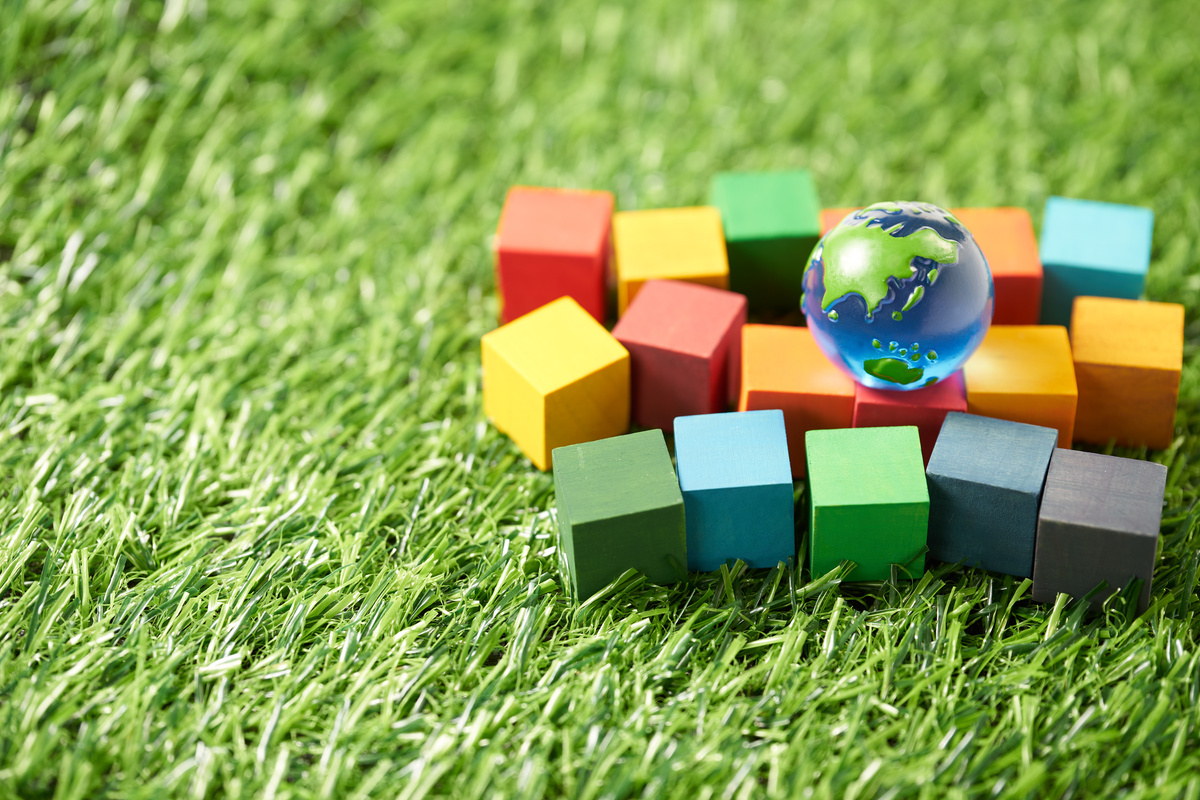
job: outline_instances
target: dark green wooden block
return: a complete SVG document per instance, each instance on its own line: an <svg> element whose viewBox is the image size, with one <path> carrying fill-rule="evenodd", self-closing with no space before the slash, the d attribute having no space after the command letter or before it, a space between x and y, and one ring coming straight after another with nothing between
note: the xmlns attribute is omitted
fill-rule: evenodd
<svg viewBox="0 0 1200 800"><path fill-rule="evenodd" d="M812 576L825 574L844 560L854 561L857 566L848 576L848 581L888 580L893 564L901 567L908 578L922 576L928 529L929 501L920 441L916 426L897 427L815 430L806 433L806 451L810 496L809 554Z"/></svg>
<svg viewBox="0 0 1200 800"><path fill-rule="evenodd" d="M751 309L779 309L794 310L799 306L802 276L809 257L820 237L820 202L811 175L805 170L777 172L718 173L713 179L709 201L720 210L726 243L730 275L730 289L746 295Z"/></svg>
<svg viewBox="0 0 1200 800"><path fill-rule="evenodd" d="M631 568L638 570L654 583L669 584L686 576L686 535L683 499L662 431L656 429L554 449L552 453L559 537L575 598L583 601Z"/></svg>

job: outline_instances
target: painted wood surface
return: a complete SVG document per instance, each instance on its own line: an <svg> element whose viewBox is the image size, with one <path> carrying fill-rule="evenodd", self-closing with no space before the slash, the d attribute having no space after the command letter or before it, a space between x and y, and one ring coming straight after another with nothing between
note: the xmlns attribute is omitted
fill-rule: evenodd
<svg viewBox="0 0 1200 800"><path fill-rule="evenodd" d="M613 218L613 235L618 298L618 313L622 315L645 282L656 279L684 280L723 289L728 288L729 271L720 213L715 207L693 207L617 212Z"/></svg>
<svg viewBox="0 0 1200 800"><path fill-rule="evenodd" d="M1043 284L1043 269L1038 250L1038 245L1031 217L1026 209L1011 207L994 207L990 208L957 208L950 210L972 234L986 258L992 275L995 292L993 324L1038 324L1040 319Z"/></svg>
<svg viewBox="0 0 1200 800"><path fill-rule="evenodd" d="M793 489L788 454L788 442L781 410L770 410L681 417L675 420L675 450L680 485L686 510L688 566L692 571L714 571L729 560L740 559L752 567L772 567L795 556Z"/></svg>
<svg viewBox="0 0 1200 800"><path fill-rule="evenodd" d="M687 561L684 504L662 431L652 430L557 448L553 452L556 516L561 552L575 597L582 602L630 568L643 572L653 583L669 584L685 577Z"/></svg>
<svg viewBox="0 0 1200 800"><path fill-rule="evenodd" d="M747 301L743 295L702 285L676 281L648 281L611 332L630 352L632 375L632 420L639 426L672 431L674 417L719 412L736 399L740 383L741 331L747 316Z"/></svg>
<svg viewBox="0 0 1200 800"><path fill-rule="evenodd" d="M1046 472L1059 435L1055 429L960 413L948 413L926 472L930 499L929 550L934 558L1020 577L1029 577L1032 573L1039 504Z"/></svg>
<svg viewBox="0 0 1200 800"><path fill-rule="evenodd" d="M746 295L752 310L793 310L798 307L801 295L803 267L820 237L820 204L813 179L807 170L771 172L729 172L715 174L710 189L710 203L720 210L728 256L730 289Z"/></svg>
<svg viewBox="0 0 1200 800"><path fill-rule="evenodd" d="M911 425L917 428L920 436L923 461L928 464L944 420L949 412L966 412L967 406L964 383L960 371L929 387L910 391L891 391L874 389L856 384L852 427L891 427Z"/></svg>
<svg viewBox="0 0 1200 800"><path fill-rule="evenodd" d="M1040 242L1040 255L1045 275L1041 321L1045 324L1068 325L1075 296L1097 296L1136 299L1142 294L1150 260L1154 215L1149 208L1052 196L1046 202Z"/></svg>
<svg viewBox="0 0 1200 800"><path fill-rule="evenodd" d="M810 504L808 552L812 576L824 575L845 559L857 563L847 579L853 581L887 580L894 564L900 566L902 576L913 578L923 575L930 504L917 429L911 426L900 427L811 430L806 435Z"/></svg>
<svg viewBox="0 0 1200 800"><path fill-rule="evenodd" d="M1141 581L1138 603L1139 612L1148 608L1160 528L1167 469L1162 464L1079 451L1056 449L1050 462L1039 517L1033 576L1033 600L1052 603L1059 592L1082 598L1103 582L1108 587L1092 598L1097 604L1135 578Z"/></svg>
<svg viewBox="0 0 1200 800"><path fill-rule="evenodd" d="M541 471L550 469L553 448L627 433L630 419L630 362L627 350L573 299L565 296L481 337L484 412L497 428L509 436Z"/></svg>
<svg viewBox="0 0 1200 800"><path fill-rule="evenodd" d="M805 432L817 429L850 427L853 421L856 383L824 356L807 328L787 326L748 324L742 330L742 374L739 410L781 409L783 413L788 437L793 478L805 475Z"/></svg>
<svg viewBox="0 0 1200 800"><path fill-rule="evenodd" d="M611 224L614 202L612 193L514 186L507 194L494 241L496 280L501 303L501 323L507 323L562 296L571 296L600 323L606 320L606 274L609 268L611 245Z"/></svg>
<svg viewBox="0 0 1200 800"><path fill-rule="evenodd" d="M1073 439L1101 445L1112 441L1121 446L1145 446L1156 449L1168 448L1173 439L1183 357L1184 307L1178 304L1078 296L1074 303L1070 334L1079 398Z"/></svg>
<svg viewBox="0 0 1200 800"><path fill-rule="evenodd" d="M1072 440L1078 394L1070 344L1066 329L1061 326L1011 326L995 325L990 328L978 350L967 360L963 370L969 413L1054 428L1059 431L1059 447L1069 447Z"/></svg>
<svg viewBox="0 0 1200 800"><path fill-rule="evenodd" d="M862 207L846 207L823 209L820 215L821 236L824 236L830 230L835 227L848 215L863 208Z"/></svg>

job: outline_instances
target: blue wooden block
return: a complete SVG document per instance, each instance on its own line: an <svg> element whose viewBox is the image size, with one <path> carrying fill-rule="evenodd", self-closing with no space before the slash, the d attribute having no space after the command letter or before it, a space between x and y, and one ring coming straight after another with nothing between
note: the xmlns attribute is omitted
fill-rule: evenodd
<svg viewBox="0 0 1200 800"><path fill-rule="evenodd" d="M729 560L740 559L752 567L773 567L795 555L793 486L782 410L765 410L677 417L674 423L677 469L685 507L688 568L697 571L714 571Z"/></svg>
<svg viewBox="0 0 1200 800"><path fill-rule="evenodd" d="M1059 435L1055 429L955 412L947 415L926 470L930 499L929 547L932 557L948 562L958 562L1020 577L1029 577L1032 573L1039 505L1047 469Z"/></svg>
<svg viewBox="0 0 1200 800"><path fill-rule="evenodd" d="M1044 270L1043 302L1041 320L1043 324L1069 325L1073 300L1077 296L1093 296L1137 299L1142 295L1149 264L1154 216L1150 209L1140 207L1050 196L1046 203L1040 242L1040 255Z"/></svg>

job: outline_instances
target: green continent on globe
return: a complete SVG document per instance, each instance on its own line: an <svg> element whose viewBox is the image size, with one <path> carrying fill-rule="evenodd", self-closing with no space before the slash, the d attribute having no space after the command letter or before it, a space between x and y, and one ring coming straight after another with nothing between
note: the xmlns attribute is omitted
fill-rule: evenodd
<svg viewBox="0 0 1200 800"><path fill-rule="evenodd" d="M900 280L910 278L914 271L912 264L913 258L922 257L944 265L957 263L959 243L944 238L932 228L921 228L907 236L896 236L892 234L900 225L887 229L869 223L865 225L839 225L828 234L823 245L824 279L825 291L821 310L827 310L833 303L851 293L859 293L867 303L868 315L873 315L887 294L889 276Z"/></svg>
<svg viewBox="0 0 1200 800"><path fill-rule="evenodd" d="M885 357L876 359L869 359L864 362L864 368L867 373L877 378L902 385L907 385L915 382L924 376L924 368L912 367L904 361L896 358Z"/></svg>

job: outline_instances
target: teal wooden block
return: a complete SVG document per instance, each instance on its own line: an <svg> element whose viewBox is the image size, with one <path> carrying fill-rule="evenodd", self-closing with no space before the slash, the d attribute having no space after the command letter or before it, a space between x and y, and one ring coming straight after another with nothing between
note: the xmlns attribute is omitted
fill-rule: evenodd
<svg viewBox="0 0 1200 800"><path fill-rule="evenodd" d="M729 561L740 559L752 567L772 567L795 556L793 485L782 410L765 410L677 417L674 423L676 458L686 512L688 564L691 570L712 571Z"/></svg>
<svg viewBox="0 0 1200 800"><path fill-rule="evenodd" d="M669 584L686 576L687 555L683 500L663 434L657 429L554 449L552 454L559 538L574 596L581 601L591 596L629 569L636 569L656 584Z"/></svg>
<svg viewBox="0 0 1200 800"><path fill-rule="evenodd" d="M1154 215L1149 208L1051 196L1046 203L1040 242L1040 255L1044 271L1043 299L1041 319L1042 324L1069 325L1073 300L1077 295L1137 299L1142 295L1150 260Z"/></svg>
<svg viewBox="0 0 1200 800"><path fill-rule="evenodd" d="M819 430L806 433L807 462L810 497L809 548L811 575L824 575L845 559L857 565L848 575L848 581L872 581L889 579L893 565L899 566L907 577L915 578L923 575L930 506L918 430L915 426Z"/></svg>
<svg viewBox="0 0 1200 800"><path fill-rule="evenodd" d="M799 305L802 275L808 259L820 236L820 203L812 177L807 170L775 172L718 173L713 179L710 191L710 203L720 210L727 248L731 290L746 295L751 309L782 309L795 311Z"/></svg>

